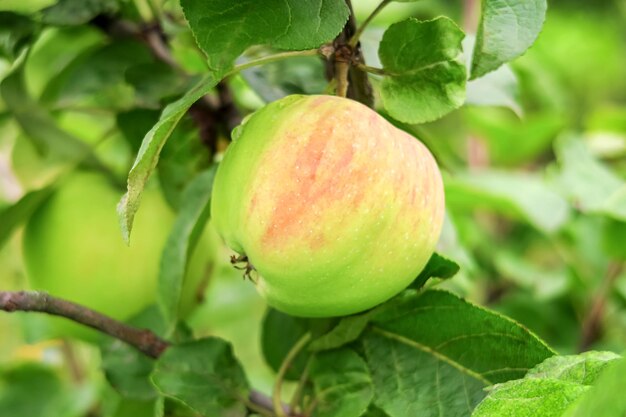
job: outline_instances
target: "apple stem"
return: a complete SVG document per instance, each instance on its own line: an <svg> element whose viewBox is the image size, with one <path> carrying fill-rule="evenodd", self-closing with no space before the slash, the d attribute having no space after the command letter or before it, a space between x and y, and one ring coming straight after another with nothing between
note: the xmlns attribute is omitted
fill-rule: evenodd
<svg viewBox="0 0 626 417"><path fill-rule="evenodd" d="M337 96L342 97L346 97L347 95L349 83L348 76L350 68L350 63L342 59L337 58L335 67L336 77L336 90Z"/></svg>

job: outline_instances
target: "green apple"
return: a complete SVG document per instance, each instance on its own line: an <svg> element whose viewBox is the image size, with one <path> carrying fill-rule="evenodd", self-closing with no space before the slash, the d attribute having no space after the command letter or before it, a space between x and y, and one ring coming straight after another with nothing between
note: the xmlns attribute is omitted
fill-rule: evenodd
<svg viewBox="0 0 626 417"><path fill-rule="evenodd" d="M308 317L324 317L352 314L372 307L392 297L406 287L422 270L435 248L443 224L444 196L441 175L433 157L421 142L395 127L374 111L357 102L339 97L293 95L269 104L252 115L234 133L234 141L227 150L216 175L211 208L214 226L230 248L245 256L258 273L253 275L258 290L272 306L289 314Z"/></svg>
<svg viewBox="0 0 626 417"><path fill-rule="evenodd" d="M156 301L157 284L161 254L175 217L157 190L146 190L143 195L141 208L135 220L130 246L124 243L121 236L116 211L116 206L123 191L113 188L103 176L93 173L76 173L65 181L50 199L34 213L24 230L23 251L27 273L32 288L85 305L119 320L125 320ZM187 314L193 305L199 283L205 278L207 265L216 248L204 235L189 265L181 302L181 314ZM47 337L76 336L90 339L89 332L82 331L68 320L56 319L51 321Z"/></svg>

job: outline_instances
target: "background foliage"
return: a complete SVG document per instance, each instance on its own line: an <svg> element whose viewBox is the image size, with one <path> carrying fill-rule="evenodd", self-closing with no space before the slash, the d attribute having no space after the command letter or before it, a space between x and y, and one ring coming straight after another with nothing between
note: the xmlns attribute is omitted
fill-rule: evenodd
<svg viewBox="0 0 626 417"><path fill-rule="evenodd" d="M96 336L59 340L46 316L0 314L0 416L243 416L253 412L273 416L272 407L260 406L255 394L277 391L304 415L353 417L452 416L624 416L626 408L620 388L626 362L620 355L626 350L626 13L624 2L563 0L543 1L451 1L392 2L369 23L360 40L378 112L428 145L443 170L448 214L436 256L409 289L389 302L359 315L325 320L298 319L267 308L254 289L229 262L229 252L211 232L208 209L215 166L242 117L285 95L332 93L325 74L328 66L315 52L244 69L251 61L277 52L306 50L333 40L341 31L351 10L344 1L299 1L99 0L0 0L0 290L32 289L23 260L24 225L78 172L98 172L122 200L118 208L123 238L134 244L133 222L149 209L146 194L160 193L172 212L167 238L157 258L135 260L155 270L153 304L129 320L175 342L159 359L148 359L121 342ZM205 253L200 302L189 315L178 309L189 259ZM380 2L352 0L358 26ZM98 235L84 244L96 246ZM89 276L75 285L89 285ZM291 353L291 367L282 366Z"/></svg>

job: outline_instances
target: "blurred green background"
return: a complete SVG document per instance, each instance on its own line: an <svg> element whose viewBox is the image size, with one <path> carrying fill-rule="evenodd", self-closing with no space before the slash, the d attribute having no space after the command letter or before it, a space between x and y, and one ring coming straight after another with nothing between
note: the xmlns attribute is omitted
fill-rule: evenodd
<svg viewBox="0 0 626 417"><path fill-rule="evenodd" d="M528 327L562 354L592 349L626 350L626 64L626 3L619 0L552 0L544 29L536 43L525 55L488 76L468 84L468 104L435 122L421 125L398 125L422 140L435 155L444 173L448 213L438 251L461 264L461 273L442 286L511 317ZM59 186L79 171L90 170L107 179L115 195L122 196L125 178L143 137L157 119L163 106L184 92L206 68L176 1L112 0L91 2L78 12L52 0L22 1L5 0L0 4L0 208L9 207L28 192ZM155 404L144 399L125 400L104 381L100 351L90 342L58 339L43 316L0 314L0 415L37 416L135 416L150 413ZM265 305L252 286L229 263L229 250L219 245L204 249L209 272L201 304L187 317L188 330L197 335L217 335L231 341L254 387L269 393L273 373L261 356L260 334ZM292 93L322 93L326 87L323 65L317 58L298 58L246 71L226 82L241 116L251 112L268 102ZM164 149L153 188L174 212L180 207L183 189L196 174L207 168L227 144L228 125L215 130L215 147L200 142L202 125L190 114L183 120ZM479 1L424 0L416 3L393 3L375 19L361 40L368 65L377 66L377 45L387 25L410 16L425 19L447 14L470 34L477 25ZM23 261L23 228L8 236L0 250L0 289L8 290L33 288ZM143 28L157 21L163 29L176 66L168 66L153 56L146 44L124 34L102 15L121 19ZM359 22L378 4L378 0L352 0ZM75 159L76 148L94 150L98 165ZM20 401L20 383L36 388L37 401ZM159 257L140 260L156 271ZM465 43L467 56L471 56L472 36ZM31 404L16 415L15 404ZM249 58L264 51L259 48L247 52ZM49 228L49 240L54 243L54 227ZM89 277L75 285L89 285ZM221 97L217 89L209 100ZM211 239L210 225L204 233Z"/></svg>

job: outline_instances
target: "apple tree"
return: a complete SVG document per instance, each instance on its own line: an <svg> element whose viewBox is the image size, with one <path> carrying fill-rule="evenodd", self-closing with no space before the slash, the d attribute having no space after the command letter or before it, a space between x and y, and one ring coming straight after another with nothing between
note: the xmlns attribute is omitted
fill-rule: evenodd
<svg viewBox="0 0 626 417"><path fill-rule="evenodd" d="M626 163L626 52L623 7L608 1L582 7L575 0L519 0L445 1L285 0L7 0L0 3L0 314L0 415L23 417L189 417L374 417L625 416L626 402L622 389L626 361L619 353L626 348Z"/></svg>

